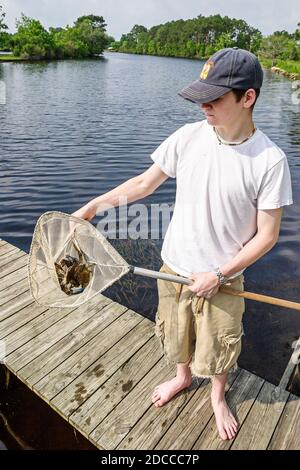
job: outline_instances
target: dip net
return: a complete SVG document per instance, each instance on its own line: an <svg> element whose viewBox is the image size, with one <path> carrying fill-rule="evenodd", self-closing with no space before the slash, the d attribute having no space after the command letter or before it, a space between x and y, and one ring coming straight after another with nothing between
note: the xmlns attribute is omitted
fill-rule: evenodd
<svg viewBox="0 0 300 470"><path fill-rule="evenodd" d="M38 220L34 232L29 255L28 269L30 290L33 297L38 304L47 307L77 307L103 291L124 275L130 271L130 266L119 254L99 231L89 222L61 212L54 211L44 213Z"/></svg>

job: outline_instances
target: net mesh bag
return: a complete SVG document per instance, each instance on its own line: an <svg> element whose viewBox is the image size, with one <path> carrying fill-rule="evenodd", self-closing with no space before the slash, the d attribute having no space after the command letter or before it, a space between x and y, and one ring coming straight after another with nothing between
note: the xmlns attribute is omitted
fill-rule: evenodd
<svg viewBox="0 0 300 470"><path fill-rule="evenodd" d="M34 232L29 255L28 269L30 290L33 297L38 304L48 307L75 307L79 306L107 288L129 271L130 267L128 264L93 225L86 221L61 212L45 212L38 220Z"/></svg>

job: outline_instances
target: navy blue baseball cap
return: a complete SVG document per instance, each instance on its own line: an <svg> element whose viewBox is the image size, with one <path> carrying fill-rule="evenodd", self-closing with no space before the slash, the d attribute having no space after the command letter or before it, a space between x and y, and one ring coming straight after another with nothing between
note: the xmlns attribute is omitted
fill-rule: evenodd
<svg viewBox="0 0 300 470"><path fill-rule="evenodd" d="M257 89L261 88L263 80L263 71L258 59L254 54L245 50L235 47L223 49L217 52L210 57L205 64L200 74L200 78L187 87L186 87L178 94L186 99L195 103L200 104L212 101L220 97L233 89L247 89L252 88Z"/></svg>

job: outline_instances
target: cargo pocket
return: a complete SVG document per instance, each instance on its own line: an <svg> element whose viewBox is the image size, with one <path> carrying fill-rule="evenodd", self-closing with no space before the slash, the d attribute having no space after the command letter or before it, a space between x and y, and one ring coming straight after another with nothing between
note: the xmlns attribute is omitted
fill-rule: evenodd
<svg viewBox="0 0 300 470"><path fill-rule="evenodd" d="M220 354L219 359L217 363L216 374L223 374L229 371L232 367L236 365L239 356L241 352L241 338L243 334L243 330L242 327L240 333L236 334L228 334L226 333L220 336L219 335L220 349Z"/></svg>
<svg viewBox="0 0 300 470"><path fill-rule="evenodd" d="M167 356L166 347L166 328L169 328L170 318L169 320L170 313L170 309L174 301L175 290L173 284L167 281L162 280L158 279L157 282L159 298L159 302L156 314L155 321L155 334L158 339L160 343L161 349L165 357ZM168 268L164 264L159 271L164 273L168 272Z"/></svg>

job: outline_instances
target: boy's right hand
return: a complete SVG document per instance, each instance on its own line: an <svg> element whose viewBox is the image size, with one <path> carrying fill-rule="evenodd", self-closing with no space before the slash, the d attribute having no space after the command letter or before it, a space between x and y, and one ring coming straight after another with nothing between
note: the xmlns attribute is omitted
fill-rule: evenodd
<svg viewBox="0 0 300 470"><path fill-rule="evenodd" d="M88 205L86 205L84 206L73 213L72 214L73 216L84 219L85 220L91 221L95 216L96 215L95 210L94 208Z"/></svg>

